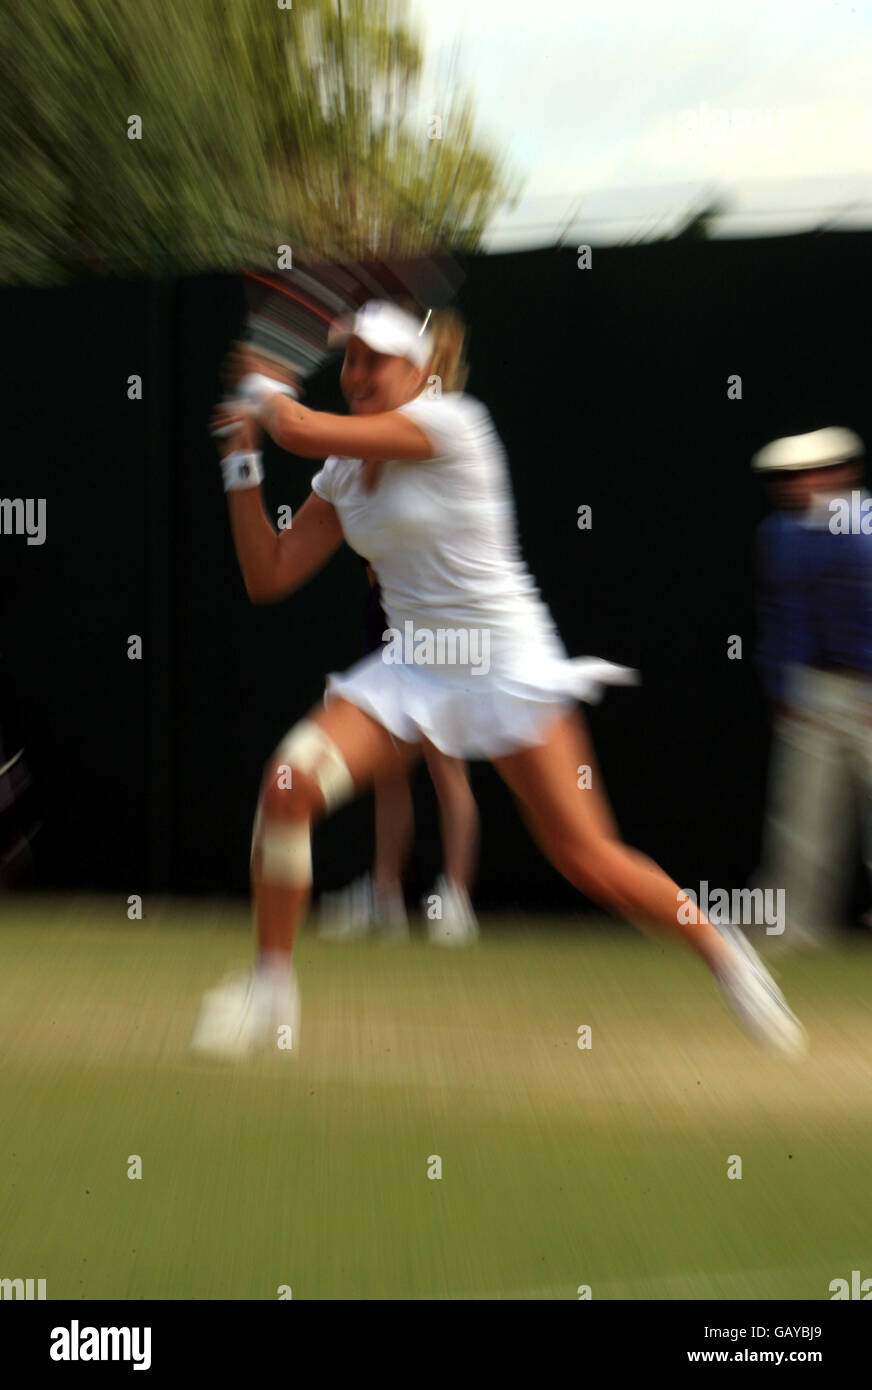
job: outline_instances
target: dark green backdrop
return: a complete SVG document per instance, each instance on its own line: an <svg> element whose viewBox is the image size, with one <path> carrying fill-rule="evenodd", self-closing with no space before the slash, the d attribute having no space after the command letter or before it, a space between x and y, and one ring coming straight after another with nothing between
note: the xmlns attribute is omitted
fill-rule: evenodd
<svg viewBox="0 0 872 1390"><path fill-rule="evenodd" d="M757 860L766 771L767 718L753 664L753 532L767 505L748 459L769 438L837 422L871 434L863 285L872 237L840 234L740 242L676 243L594 251L592 271L578 270L574 248L468 259L459 303L471 322L472 392L488 404L510 454L525 554L572 654L594 653L642 668L642 689L611 692L590 719L624 834L686 884L741 885ZM30 548L20 536L0 536L0 640L24 723L43 805L37 881L51 887L222 893L245 891L250 824L262 763L282 733L321 695L324 672L347 667L360 653L365 576L348 550L296 596L273 608L250 607L236 567L214 450L205 430L221 357L243 314L239 286L231 278L207 277L175 283L90 283L52 291L6 289L1 295L9 354L4 380L2 495L47 499L47 544ZM568 906L574 895L538 857L491 768L473 769L484 825L478 900L484 905ZM333 888L368 865L372 842L371 801L340 811L316 836L318 886ZM418 773L414 890L425 891L439 866L435 806L425 773ZM267 453L269 503L301 504L317 464ZM312 384L308 403L338 409L338 359ZM144 377L144 401L127 400L127 377ZM727 377L741 374L743 400L727 400ZM143 661L126 657L130 634L144 638ZM577 509L593 506L593 530L578 530ZM726 657L732 633L745 641L742 661Z"/></svg>

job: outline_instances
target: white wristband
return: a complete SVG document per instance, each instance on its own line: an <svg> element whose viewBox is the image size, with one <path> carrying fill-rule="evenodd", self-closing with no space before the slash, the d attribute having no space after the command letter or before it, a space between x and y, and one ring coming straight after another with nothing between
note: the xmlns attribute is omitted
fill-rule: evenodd
<svg viewBox="0 0 872 1390"><path fill-rule="evenodd" d="M264 476L261 460L263 455L258 451L245 452L236 450L225 457L221 462L225 492L249 489L260 485Z"/></svg>
<svg viewBox="0 0 872 1390"><path fill-rule="evenodd" d="M235 389L238 397L256 405L260 404L274 394L279 393L299 400L298 394L290 385L260 373L250 373L241 380Z"/></svg>

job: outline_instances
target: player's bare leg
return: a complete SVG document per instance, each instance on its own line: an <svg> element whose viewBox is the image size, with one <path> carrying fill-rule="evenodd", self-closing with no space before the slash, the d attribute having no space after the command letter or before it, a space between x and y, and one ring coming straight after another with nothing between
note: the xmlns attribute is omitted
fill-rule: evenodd
<svg viewBox="0 0 872 1390"><path fill-rule="evenodd" d="M438 800L444 871L445 877L456 883L468 892L471 887L477 858L479 838L479 817L478 808L470 786L468 767L464 760L443 754L428 742L423 744L423 753Z"/></svg>
<svg viewBox="0 0 872 1390"><path fill-rule="evenodd" d="M713 970L729 956L729 949L705 917L696 926L679 922L680 889L654 862L622 842L582 718L575 712L556 722L546 743L493 762L521 805L524 817L544 854L573 885L593 899L642 926L656 925L683 936ZM578 788L578 767L591 767L591 785L583 790Z"/></svg>
<svg viewBox="0 0 872 1390"><path fill-rule="evenodd" d="M499 772L517 798L535 839L556 868L585 895L637 925L659 927L682 938L699 954L724 987L730 1002L753 1032L789 1050L798 1050L802 1032L767 973L738 933L718 931L699 911L685 914L693 920L684 921L680 909L686 898L675 882L650 859L624 844L618 837L601 777L595 772L592 787L580 790L576 770L584 764L596 769L590 739L580 714L575 711L555 721L545 744L493 761Z"/></svg>
<svg viewBox="0 0 872 1390"><path fill-rule="evenodd" d="M404 774L398 777L378 782L374 788L376 849L373 872L375 892L392 893L400 888L410 852L414 827L414 812L409 778Z"/></svg>
<svg viewBox="0 0 872 1390"><path fill-rule="evenodd" d="M441 917L431 917L428 910L428 937L433 944L460 946L472 944L478 937L478 923L469 897L477 858L479 839L479 812L470 784L468 766L464 760L444 754L425 739L423 752L438 801L444 870L437 880L435 890L441 906Z"/></svg>
<svg viewBox="0 0 872 1390"><path fill-rule="evenodd" d="M384 728L348 701L336 698L297 723L267 764L255 820L252 845L251 870L257 941L257 966L251 983L233 982L207 996L191 1042L192 1051L227 1058L244 1055L263 1042L273 1023L286 1017L292 1034L300 1008L290 965L296 929L307 907L311 892L311 833L313 824L327 811L367 789L376 778L398 776L420 756L420 748L394 739Z"/></svg>
<svg viewBox="0 0 872 1390"><path fill-rule="evenodd" d="M384 940L396 941L408 939L409 928L403 890L403 881L414 829L414 812L409 776L403 774L376 779L374 785L375 853L373 868L337 892L321 895L319 936L332 941L355 940L377 928Z"/></svg>
<svg viewBox="0 0 872 1390"><path fill-rule="evenodd" d="M290 956L296 927L308 904L311 890L311 869L305 861L297 868L290 862L284 872L269 852L265 863L264 842L273 830L286 830L285 842L292 847L296 835L300 858L304 861L312 825L333 805L362 793L374 782L401 777L420 756L420 747L398 741L372 718L346 700L338 699L312 713L307 723L314 724L335 750L323 761L343 762L348 779L333 801L329 784L316 766L305 772L294 766L293 729L288 742L275 752L264 778L252 849L252 882L260 957Z"/></svg>
<svg viewBox="0 0 872 1390"><path fill-rule="evenodd" d="M374 790L375 816L375 855L372 884L373 918L384 934L394 937L407 937L408 923L403 893L403 880L411 849L414 827L414 810L409 776L404 773L399 776L377 781Z"/></svg>

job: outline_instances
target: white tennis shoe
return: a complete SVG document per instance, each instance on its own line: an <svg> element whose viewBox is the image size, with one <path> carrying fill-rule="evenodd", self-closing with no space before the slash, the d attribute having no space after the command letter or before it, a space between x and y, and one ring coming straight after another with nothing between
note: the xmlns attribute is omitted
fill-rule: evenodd
<svg viewBox="0 0 872 1390"><path fill-rule="evenodd" d="M336 892L322 894L319 905L319 921L317 933L322 940L345 941L357 939L368 934L372 925L372 887L370 875L366 874L355 880L345 888Z"/></svg>
<svg viewBox="0 0 872 1390"><path fill-rule="evenodd" d="M376 931L386 943L408 940L409 932L408 917L402 892L398 889L382 893L375 885L370 874L366 874L335 894L322 894L319 913L318 936L322 939L336 941L356 940Z"/></svg>
<svg viewBox="0 0 872 1390"><path fill-rule="evenodd" d="M296 976L292 970L289 985L280 990L261 987L253 972L227 977L218 987L204 994L188 1047L190 1053L217 1060L234 1061L262 1052L277 1051L294 1055L298 1046L301 1010L299 989Z"/></svg>
<svg viewBox="0 0 872 1390"><path fill-rule="evenodd" d="M399 889L381 891L373 885L372 913L373 923L378 930L383 942L388 944L406 941L409 937L409 922L403 894Z"/></svg>
<svg viewBox="0 0 872 1390"><path fill-rule="evenodd" d="M427 926L428 938L431 944L456 947L473 945L479 938L479 926L467 892L458 884L442 875L438 878L432 895L424 900L423 906L426 914L431 897L436 896L441 900L441 918L428 918Z"/></svg>
<svg viewBox="0 0 872 1390"><path fill-rule="evenodd" d="M718 925L717 930L733 951L733 964L717 977L727 1002L745 1029L756 1041L785 1054L800 1055L807 1051L806 1034L765 965L738 928L730 925Z"/></svg>

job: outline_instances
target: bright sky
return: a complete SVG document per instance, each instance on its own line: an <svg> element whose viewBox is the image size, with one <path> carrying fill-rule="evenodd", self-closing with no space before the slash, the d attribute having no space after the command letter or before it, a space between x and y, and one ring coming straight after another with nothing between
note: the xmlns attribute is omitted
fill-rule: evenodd
<svg viewBox="0 0 872 1390"><path fill-rule="evenodd" d="M836 226L872 226L872 0L732 0L724 5L705 0L410 0L411 14L422 37L428 66L426 94L440 90L439 78L456 50L460 81L476 102L477 124L525 182L517 211L500 210L486 244L493 248L552 243L562 225L590 240L622 240L647 229L669 230L694 203L717 189L733 211L718 228L723 236L820 225L827 209L866 204L833 220Z"/></svg>

